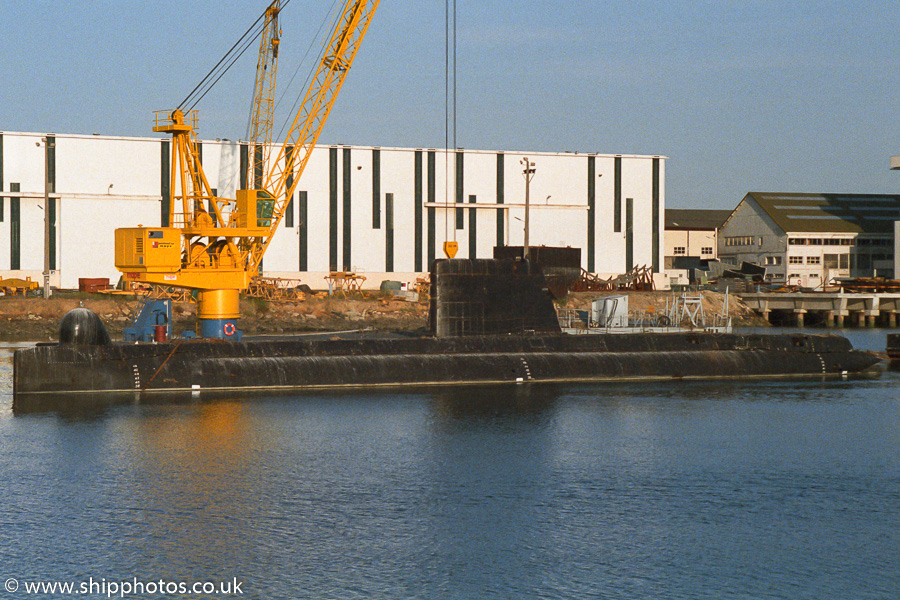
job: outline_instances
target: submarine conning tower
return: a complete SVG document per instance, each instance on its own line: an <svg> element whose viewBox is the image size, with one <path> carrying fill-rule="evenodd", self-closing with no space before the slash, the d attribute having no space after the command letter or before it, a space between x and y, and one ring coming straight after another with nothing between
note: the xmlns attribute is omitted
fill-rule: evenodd
<svg viewBox="0 0 900 600"><path fill-rule="evenodd" d="M540 266L528 260L492 259L440 259L433 262L430 270L431 296L429 315L429 328L434 337L455 337L480 335L529 334L561 334L557 317L547 285Z"/></svg>

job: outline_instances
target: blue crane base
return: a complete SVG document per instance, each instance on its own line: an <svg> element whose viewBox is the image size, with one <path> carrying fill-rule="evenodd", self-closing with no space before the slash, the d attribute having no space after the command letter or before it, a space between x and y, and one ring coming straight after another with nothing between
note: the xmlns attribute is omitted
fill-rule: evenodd
<svg viewBox="0 0 900 600"><path fill-rule="evenodd" d="M138 315L130 327L125 328L123 333L125 341L136 341L151 342L157 339L157 329L162 326L164 330L161 341L165 341L170 336L171 310L171 300L165 299L158 300L146 299Z"/></svg>
<svg viewBox="0 0 900 600"><path fill-rule="evenodd" d="M227 340L238 341L242 340L243 332L237 328L237 319L204 319L199 319L200 327L200 337L205 338L213 338Z"/></svg>

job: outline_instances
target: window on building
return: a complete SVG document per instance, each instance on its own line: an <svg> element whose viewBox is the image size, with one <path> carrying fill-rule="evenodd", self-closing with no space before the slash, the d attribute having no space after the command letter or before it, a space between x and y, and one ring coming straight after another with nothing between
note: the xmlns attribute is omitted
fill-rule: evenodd
<svg viewBox="0 0 900 600"><path fill-rule="evenodd" d="M782 257L779 255L771 255L765 257L765 265L774 266L778 266L782 264Z"/></svg>
<svg viewBox="0 0 900 600"><path fill-rule="evenodd" d="M838 269L838 254L824 254L824 267L828 269Z"/></svg>
<svg viewBox="0 0 900 600"><path fill-rule="evenodd" d="M889 246L893 244L893 239L857 239L857 246Z"/></svg>
<svg viewBox="0 0 900 600"><path fill-rule="evenodd" d="M807 246L814 245L818 246L823 245L852 245L853 239L841 239L837 238L833 239L813 238L788 238L788 245L805 245Z"/></svg>
<svg viewBox="0 0 900 600"><path fill-rule="evenodd" d="M806 259L806 264L812 265L816 265L821 264L821 257L817 256L807 256Z"/></svg>
<svg viewBox="0 0 900 600"><path fill-rule="evenodd" d="M839 254L839 269L850 269L849 260L849 254Z"/></svg>
<svg viewBox="0 0 900 600"><path fill-rule="evenodd" d="M713 248L711 247L702 247L701 250L701 255L712 255L713 253Z"/></svg>
<svg viewBox="0 0 900 600"><path fill-rule="evenodd" d="M674 248L674 255L677 256L682 256L686 255L686 247L677 246L675 247Z"/></svg>
<svg viewBox="0 0 900 600"><path fill-rule="evenodd" d="M803 264L803 257L801 256L790 256L789 259L789 264Z"/></svg>
<svg viewBox="0 0 900 600"><path fill-rule="evenodd" d="M293 196L289 199L284 215L284 222L286 228L294 228L294 200Z"/></svg>
<svg viewBox="0 0 900 600"><path fill-rule="evenodd" d="M810 279L819 279L820 277L821 276L817 273L810 273L809 276Z"/></svg>
<svg viewBox="0 0 900 600"><path fill-rule="evenodd" d="M871 268L871 259L870 255L866 254L858 254L856 262L857 262L857 268L863 270L867 270Z"/></svg>
<svg viewBox="0 0 900 600"><path fill-rule="evenodd" d="M753 236L736 236L732 237L725 237L725 246L746 246L753 245L754 241Z"/></svg>

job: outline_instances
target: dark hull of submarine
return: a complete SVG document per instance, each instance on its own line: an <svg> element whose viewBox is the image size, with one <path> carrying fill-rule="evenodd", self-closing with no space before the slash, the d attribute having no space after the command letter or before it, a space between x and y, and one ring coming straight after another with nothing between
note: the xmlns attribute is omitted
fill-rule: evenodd
<svg viewBox="0 0 900 600"><path fill-rule="evenodd" d="M431 336L347 337L340 339L285 339L248 341L192 340L147 344L101 343L79 344L61 331L61 343L17 351L14 361L14 405L24 409L30 398L66 393L169 392L205 390L288 390L328 388L499 383L560 382L700 378L839 376L867 371L880 359L854 349L844 337L805 335L749 335L696 333L581 335L562 335L539 269L524 261L437 261L431 272L434 289L430 312Z"/></svg>

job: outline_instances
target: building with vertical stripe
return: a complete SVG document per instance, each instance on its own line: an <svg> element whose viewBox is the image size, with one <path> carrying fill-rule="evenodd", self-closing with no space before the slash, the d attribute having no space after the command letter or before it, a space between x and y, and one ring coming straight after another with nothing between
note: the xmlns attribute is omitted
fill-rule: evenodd
<svg viewBox="0 0 900 600"><path fill-rule="evenodd" d="M610 276L644 264L661 273L665 193L665 156L428 149L319 145L314 151L264 259L264 275L299 278L315 289L324 288L324 276L333 271L354 271L367 276L367 287L377 287L383 279L410 281L428 271L431 261L441 256L444 241L457 241L459 258L491 258L494 246L524 244L525 198L524 157L535 164L536 173L530 185L530 245L580 247L584 270ZM50 164L50 215L52 285L75 288L80 277L109 277L114 283L120 276L114 265L113 235L116 227L167 225L169 205L178 191L171 189L171 147L168 139L0 132L0 277L40 277L43 268L45 160ZM247 143L207 139L201 143L202 162L211 186L219 196L234 198L236 190L246 187L250 160ZM44 137L50 141L50 154L45 156Z"/></svg>

